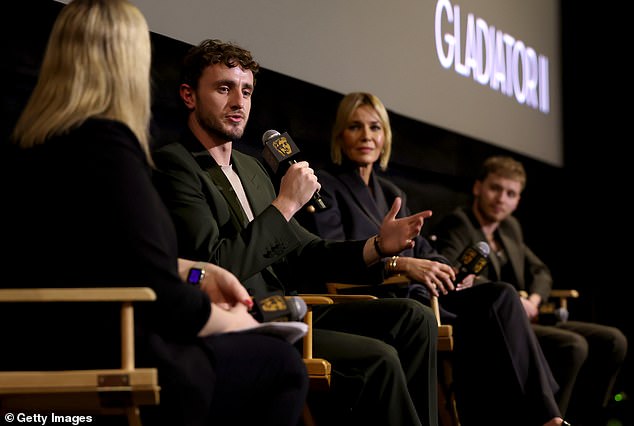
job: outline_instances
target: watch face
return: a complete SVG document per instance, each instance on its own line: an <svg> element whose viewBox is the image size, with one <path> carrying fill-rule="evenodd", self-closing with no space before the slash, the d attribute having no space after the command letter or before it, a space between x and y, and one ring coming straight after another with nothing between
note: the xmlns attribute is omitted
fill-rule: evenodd
<svg viewBox="0 0 634 426"><path fill-rule="evenodd" d="M204 275L204 270L199 268L191 268L188 273L187 282L193 284L200 284L201 280Z"/></svg>

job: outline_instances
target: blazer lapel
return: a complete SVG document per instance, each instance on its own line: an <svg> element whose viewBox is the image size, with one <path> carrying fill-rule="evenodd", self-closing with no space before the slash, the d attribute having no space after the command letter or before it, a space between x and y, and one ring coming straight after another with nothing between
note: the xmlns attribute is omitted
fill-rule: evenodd
<svg viewBox="0 0 634 426"><path fill-rule="evenodd" d="M258 176L259 169L252 166L254 163L242 161L239 155L233 155L237 152L234 149L232 156L232 161L235 171L240 178L246 195L254 215L257 216L270 205L270 200L265 196L266 192L263 191Z"/></svg>
<svg viewBox="0 0 634 426"><path fill-rule="evenodd" d="M218 165L216 165L206 170L209 175L216 186L220 191L232 210L233 214L244 228L248 223L248 219L234 189L226 176L222 170Z"/></svg>
<svg viewBox="0 0 634 426"><path fill-rule="evenodd" d="M369 220L380 228L384 215L378 210L376 201L372 196L368 187L356 173L356 171L349 171L338 176L343 185L347 187L350 193L362 212L367 218ZM370 184L378 186L374 178L374 172L371 177ZM382 191L379 185L379 191L382 197Z"/></svg>
<svg viewBox="0 0 634 426"><path fill-rule="evenodd" d="M500 280L501 274L501 266L498 257L494 252L490 252L488 258L489 264L489 268L493 267L493 275L490 271L488 275L490 279L495 281ZM483 234L482 231L478 231L482 236L483 239L479 241L487 241Z"/></svg>
<svg viewBox="0 0 634 426"><path fill-rule="evenodd" d="M198 143L196 147L196 151L192 151L193 145L185 145L190 149L192 155L200 167L212 181L214 185L221 193L228 204L233 214L232 219L237 230L245 227L248 223L248 219L231 184L214 159L204 147L201 151L202 144Z"/></svg>
<svg viewBox="0 0 634 426"><path fill-rule="evenodd" d="M488 258L488 264L487 268L491 268L486 275L489 279L495 281L500 280L501 274L501 265L497 256L494 252L490 252ZM487 242L487 239L477 219L473 213L473 212L470 208L465 210L468 218L472 226L474 239L473 244L482 241Z"/></svg>
<svg viewBox="0 0 634 426"><path fill-rule="evenodd" d="M515 281L519 289L524 289L525 285L523 273L519 271L523 271L522 259L522 255L519 249L519 245L517 243L505 230L503 226L499 226L498 232L507 254L515 277Z"/></svg>

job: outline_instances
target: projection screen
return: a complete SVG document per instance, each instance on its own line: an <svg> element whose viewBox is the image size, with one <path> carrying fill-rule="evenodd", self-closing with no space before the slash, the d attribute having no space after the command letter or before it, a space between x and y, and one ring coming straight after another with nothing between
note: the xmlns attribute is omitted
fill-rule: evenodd
<svg viewBox="0 0 634 426"><path fill-rule="evenodd" d="M235 42L251 50L263 67L337 92L370 91L379 96L391 111L462 135L505 148L556 166L563 166L561 94L560 5L558 0L321 0L244 0L222 1L200 0L136 0L153 31L194 45L205 38L217 38Z"/></svg>

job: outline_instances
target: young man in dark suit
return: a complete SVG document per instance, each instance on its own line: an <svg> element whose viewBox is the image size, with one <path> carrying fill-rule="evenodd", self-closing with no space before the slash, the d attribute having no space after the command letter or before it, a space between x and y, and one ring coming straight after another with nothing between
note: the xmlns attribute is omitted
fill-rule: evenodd
<svg viewBox="0 0 634 426"><path fill-rule="evenodd" d="M434 230L437 237L437 248L446 258L455 258L467 247L479 241L487 241L491 248L490 264L479 278L504 281L513 284L522 296L521 300L527 315L533 322L533 326L552 371L560 387L557 397L560 408L575 425L600 425L606 421L600 418L626 354L627 340L621 331L615 328L593 323L574 321L561 321L554 325L542 325L535 323L540 303L548 298L553 282L549 269L539 257L525 244L520 223L512 214L516 209L526 182L526 175L523 165L512 158L504 156L497 156L486 159L473 186L473 202L471 206L458 209L442 219Z"/></svg>

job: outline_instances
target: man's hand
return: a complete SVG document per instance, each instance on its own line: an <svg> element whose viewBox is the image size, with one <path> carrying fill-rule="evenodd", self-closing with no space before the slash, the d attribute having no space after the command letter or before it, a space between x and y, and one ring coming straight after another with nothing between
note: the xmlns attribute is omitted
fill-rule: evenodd
<svg viewBox="0 0 634 426"><path fill-rule="evenodd" d="M533 322L536 321L539 313L538 305L534 303L534 302L527 298L521 298L521 301L524 308L528 317L529 321Z"/></svg>
<svg viewBox="0 0 634 426"><path fill-rule="evenodd" d="M293 215L303 207L321 187L313 170L306 161L301 161L290 166L280 181L280 187L278 196L272 203L282 214L288 222L293 216Z"/></svg>

